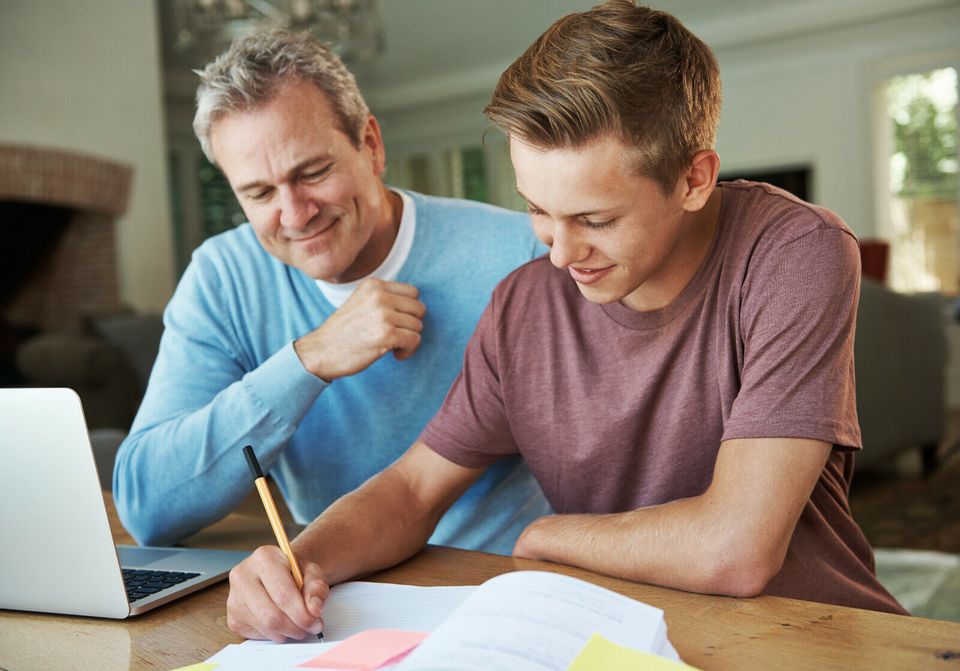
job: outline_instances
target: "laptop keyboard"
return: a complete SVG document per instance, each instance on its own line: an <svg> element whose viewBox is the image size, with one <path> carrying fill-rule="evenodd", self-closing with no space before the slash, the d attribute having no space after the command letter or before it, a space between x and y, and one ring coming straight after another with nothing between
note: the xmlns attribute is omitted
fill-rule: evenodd
<svg viewBox="0 0 960 671"><path fill-rule="evenodd" d="M133 602L200 575L199 573L187 572L123 568L122 572L129 602Z"/></svg>

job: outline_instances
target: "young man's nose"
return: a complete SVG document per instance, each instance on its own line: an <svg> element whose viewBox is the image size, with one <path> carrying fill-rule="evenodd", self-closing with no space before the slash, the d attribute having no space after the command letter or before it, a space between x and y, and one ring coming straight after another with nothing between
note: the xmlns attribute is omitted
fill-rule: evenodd
<svg viewBox="0 0 960 671"><path fill-rule="evenodd" d="M280 190L280 223L284 228L293 229L303 229L319 212L319 208L315 202L296 188L289 188Z"/></svg>
<svg viewBox="0 0 960 671"><path fill-rule="evenodd" d="M571 229L570 225L563 223L555 223L552 230L552 242L547 243L550 247L550 259L553 265L558 268L563 268L583 260L588 255L587 247Z"/></svg>

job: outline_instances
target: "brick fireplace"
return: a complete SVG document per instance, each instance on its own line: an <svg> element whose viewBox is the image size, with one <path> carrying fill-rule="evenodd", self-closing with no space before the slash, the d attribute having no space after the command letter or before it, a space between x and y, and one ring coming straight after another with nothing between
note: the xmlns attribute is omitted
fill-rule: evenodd
<svg viewBox="0 0 960 671"><path fill-rule="evenodd" d="M133 172L131 166L93 156L33 146L0 144L0 263L10 270L2 277L15 286L4 286L0 292L0 327L36 330L78 330L84 314L101 314L119 309L115 230L115 220L127 209ZM48 240L36 239L48 235Z"/></svg>

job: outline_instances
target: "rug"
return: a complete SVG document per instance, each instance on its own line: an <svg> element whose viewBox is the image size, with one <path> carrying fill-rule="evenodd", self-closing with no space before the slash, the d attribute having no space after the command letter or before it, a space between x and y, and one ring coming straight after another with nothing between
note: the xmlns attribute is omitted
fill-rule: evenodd
<svg viewBox="0 0 960 671"><path fill-rule="evenodd" d="M874 550L878 580L913 616L960 622L960 555L924 550L880 548Z"/></svg>

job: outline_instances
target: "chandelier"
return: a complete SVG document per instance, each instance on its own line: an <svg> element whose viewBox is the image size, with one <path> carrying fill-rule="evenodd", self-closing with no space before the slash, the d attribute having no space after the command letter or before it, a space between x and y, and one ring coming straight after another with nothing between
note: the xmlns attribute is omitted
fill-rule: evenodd
<svg viewBox="0 0 960 671"><path fill-rule="evenodd" d="M294 31L307 31L320 41L327 45L347 63L356 64L374 59L382 53L385 46L382 21L377 8L377 0L173 0L175 51L207 59L225 49L236 37L267 28L283 28Z"/></svg>

